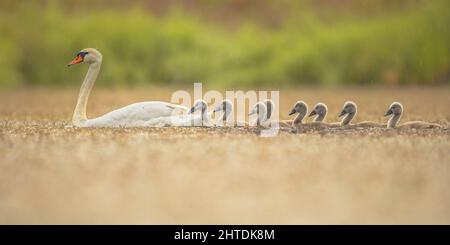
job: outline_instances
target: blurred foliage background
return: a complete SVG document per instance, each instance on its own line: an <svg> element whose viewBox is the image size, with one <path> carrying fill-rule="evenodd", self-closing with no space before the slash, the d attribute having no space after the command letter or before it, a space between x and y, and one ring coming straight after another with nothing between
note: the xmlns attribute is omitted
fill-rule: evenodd
<svg viewBox="0 0 450 245"><path fill-rule="evenodd" d="M133 1L119 0L33 1L23 0L0 0L0 88L28 86L79 86L87 67L79 65L69 70L66 65L81 48L94 47L103 52L104 60L98 84L106 86L123 86L149 84L187 85L199 81L208 84L230 86L279 86L303 84L318 85L439 84L450 84L450 0L396 0L303 0L299 1L243 0L188 0L184 1L166 0Z"/></svg>

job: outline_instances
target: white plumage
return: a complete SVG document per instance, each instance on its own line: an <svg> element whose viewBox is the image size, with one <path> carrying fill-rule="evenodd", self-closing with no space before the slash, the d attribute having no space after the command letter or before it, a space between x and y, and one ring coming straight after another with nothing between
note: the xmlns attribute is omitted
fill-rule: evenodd
<svg viewBox="0 0 450 245"><path fill-rule="evenodd" d="M102 116L84 121L80 126L83 127L139 127L146 126L146 122L153 119L157 118L173 116L186 112L188 109L182 106L174 105L169 103L158 101L152 101L146 102L135 103L110 112Z"/></svg>
<svg viewBox="0 0 450 245"><path fill-rule="evenodd" d="M102 56L100 52L92 48L88 48L80 51L74 60L68 64L70 66L84 62L89 64L89 68L81 87L77 103L72 120L74 126L79 127L135 127L144 126L145 122L154 118L165 117L185 112L187 112L187 108L182 106L159 101L154 101L135 103L110 112L97 118L91 119L87 118L86 113L88 98L100 70L102 61Z"/></svg>
<svg viewBox="0 0 450 245"><path fill-rule="evenodd" d="M187 115L176 115L165 117L161 117L152 119L145 122L144 126L151 127L164 127L171 126L186 127L195 126L212 127L210 122L209 117L207 110L207 104L202 100L198 100L195 104L191 109ZM195 112L201 110L201 114L196 114L198 115L192 114Z"/></svg>

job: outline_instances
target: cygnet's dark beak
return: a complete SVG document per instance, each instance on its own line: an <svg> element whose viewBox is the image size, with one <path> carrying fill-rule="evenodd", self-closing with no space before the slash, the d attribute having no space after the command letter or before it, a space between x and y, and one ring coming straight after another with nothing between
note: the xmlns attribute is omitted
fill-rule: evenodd
<svg viewBox="0 0 450 245"><path fill-rule="evenodd" d="M191 108L189 112L191 114L195 112L195 106Z"/></svg>
<svg viewBox="0 0 450 245"><path fill-rule="evenodd" d="M311 111L311 112L308 117L309 117L313 116L317 114L315 110Z"/></svg>
<svg viewBox="0 0 450 245"><path fill-rule="evenodd" d="M296 112L295 107L294 110L293 108L289 114L288 113L289 116L295 114Z"/></svg>
<svg viewBox="0 0 450 245"><path fill-rule="evenodd" d="M393 112L392 109L389 109L384 115L385 117L390 115L394 113Z"/></svg>
<svg viewBox="0 0 450 245"><path fill-rule="evenodd" d="M343 109L338 116L339 117L341 117L345 115L346 113L345 109L344 111Z"/></svg>

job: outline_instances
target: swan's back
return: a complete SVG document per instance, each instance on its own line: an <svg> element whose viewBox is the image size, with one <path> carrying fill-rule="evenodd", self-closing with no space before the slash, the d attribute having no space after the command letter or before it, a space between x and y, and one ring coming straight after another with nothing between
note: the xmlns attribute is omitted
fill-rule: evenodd
<svg viewBox="0 0 450 245"><path fill-rule="evenodd" d="M187 112L188 109L182 106L171 104L166 102L158 101L150 101L148 102L142 102L136 103L117 109L97 118L88 120L86 123L86 126L109 126L107 127L115 126L119 127L124 126L142 126L145 122L155 118L166 117Z"/></svg>
<svg viewBox="0 0 450 245"><path fill-rule="evenodd" d="M201 125L201 117L197 115L194 115L190 114L188 115L176 115L165 117L154 118L147 121L144 126L149 127L165 127L169 126L182 127L196 126Z"/></svg>
<svg viewBox="0 0 450 245"><path fill-rule="evenodd" d="M202 107L204 107L201 114L191 114L193 113L167 116L163 117L155 118L149 120L145 122L144 126L149 127L164 127L168 126L181 127L190 127L195 126L210 127L212 126L209 119L210 115L208 115L207 111L207 107L206 102L205 105L201 104ZM174 105L173 110L178 109ZM196 107L194 105L193 109ZM202 100L201 103L204 103Z"/></svg>

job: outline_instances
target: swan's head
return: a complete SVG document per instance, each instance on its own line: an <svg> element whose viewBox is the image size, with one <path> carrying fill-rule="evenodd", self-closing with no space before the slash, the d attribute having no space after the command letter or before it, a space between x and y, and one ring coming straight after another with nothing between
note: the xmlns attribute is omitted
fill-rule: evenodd
<svg viewBox="0 0 450 245"><path fill-rule="evenodd" d="M199 100L195 102L194 106L190 109L189 113L191 113L191 114L195 112L196 111L202 111L202 112L207 110L207 103L203 100Z"/></svg>
<svg viewBox="0 0 450 245"><path fill-rule="evenodd" d="M248 115L252 115L256 114L260 115L268 113L267 112L267 107L264 102L258 102L252 109Z"/></svg>
<svg viewBox="0 0 450 245"><path fill-rule="evenodd" d="M304 115L306 115L308 110L308 108L307 104L303 101L297 101L294 106L289 115L294 115L292 114L298 113Z"/></svg>
<svg viewBox="0 0 450 245"><path fill-rule="evenodd" d="M223 100L219 105L217 105L213 111L214 112L218 112L222 111L227 112L231 112L232 108L232 102L230 100L226 99L227 100Z"/></svg>
<svg viewBox="0 0 450 245"><path fill-rule="evenodd" d="M97 50L93 48L86 48L77 53L76 57L67 65L70 66L84 62L90 64L94 63L98 63L102 61L102 57L101 53Z"/></svg>
<svg viewBox="0 0 450 245"><path fill-rule="evenodd" d="M274 105L273 101L269 99L267 99L262 102L265 104L267 111L267 115L266 115L268 119L270 119L273 111Z"/></svg>
<svg viewBox="0 0 450 245"><path fill-rule="evenodd" d="M384 115L384 116L397 115L401 115L403 111L403 107L401 103L397 102L393 102L390 106L388 110Z"/></svg>
<svg viewBox="0 0 450 245"><path fill-rule="evenodd" d="M356 114L357 110L357 104L352 101L349 101L345 102L343 107L342 110L338 116L339 117L341 117L348 114Z"/></svg>
<svg viewBox="0 0 450 245"><path fill-rule="evenodd" d="M328 110L327 106L323 103L317 103L314 107L310 114L309 113L309 117L316 115L323 116L325 116L326 115Z"/></svg>

